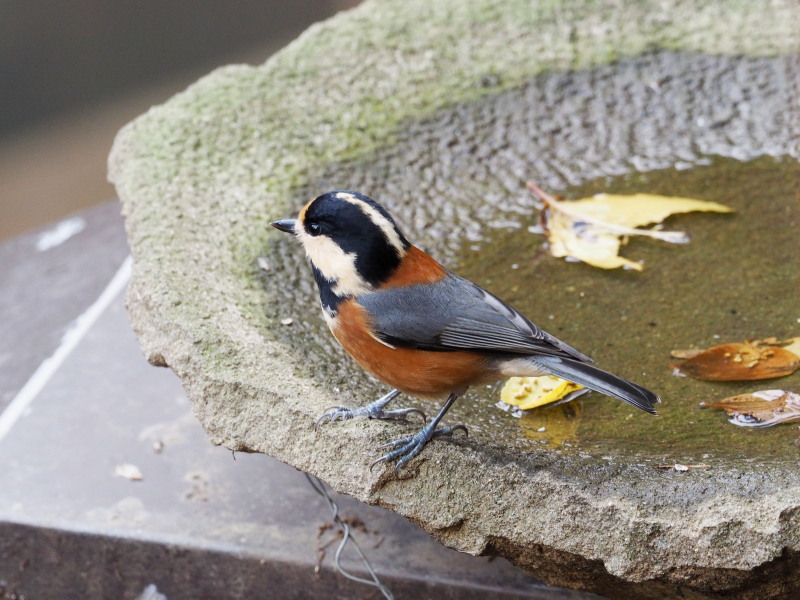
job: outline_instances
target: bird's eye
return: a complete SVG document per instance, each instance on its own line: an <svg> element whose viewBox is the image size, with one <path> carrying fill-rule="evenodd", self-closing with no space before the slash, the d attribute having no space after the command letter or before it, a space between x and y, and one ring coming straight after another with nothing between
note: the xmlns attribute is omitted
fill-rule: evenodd
<svg viewBox="0 0 800 600"><path fill-rule="evenodd" d="M310 235L315 236L316 236L320 235L322 231L321 227L319 223L311 222L313 223L308 223L307 228L308 231Z"/></svg>

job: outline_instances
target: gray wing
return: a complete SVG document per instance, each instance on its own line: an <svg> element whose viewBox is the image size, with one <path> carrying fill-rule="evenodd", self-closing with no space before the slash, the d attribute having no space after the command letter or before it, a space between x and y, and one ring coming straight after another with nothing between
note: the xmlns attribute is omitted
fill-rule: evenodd
<svg viewBox="0 0 800 600"><path fill-rule="evenodd" d="M586 362L593 362L589 358L558 339L542 330L518 312L490 293L469 281L450 273L438 283L381 290L360 296L357 301L372 315L376 336L391 345L433 350L471 350L528 355L543 354L568 357Z"/></svg>

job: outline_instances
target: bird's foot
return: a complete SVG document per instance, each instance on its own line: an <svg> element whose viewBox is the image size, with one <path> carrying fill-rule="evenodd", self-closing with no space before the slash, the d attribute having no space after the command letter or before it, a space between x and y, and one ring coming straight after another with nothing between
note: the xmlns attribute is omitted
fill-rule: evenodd
<svg viewBox="0 0 800 600"><path fill-rule="evenodd" d="M407 415L415 413L420 415L425 422L426 416L422 410L415 408L409 408L390 410L384 410L381 408L373 408L373 404L365 406L353 409L338 405L327 407L325 411L318 419L316 423L318 426L327 420L332 422L338 419L347 420L357 417L365 417L373 419L390 420L407 420Z"/></svg>
<svg viewBox="0 0 800 600"><path fill-rule="evenodd" d="M462 424L435 429L435 422L427 425L415 435L397 440L381 445L378 449L393 448L397 448L372 463L370 469L379 463L391 461L400 458L395 466L395 471L399 470L421 451L430 440L436 437L447 436L451 435L457 430L461 430L468 436L468 429Z"/></svg>
<svg viewBox="0 0 800 600"><path fill-rule="evenodd" d="M417 408L406 408L391 410L384 410L386 405L400 393L396 390L393 390L381 398L365 406L353 409L344 406L336 405L328 407L318 419L316 424L319 425L327 420L333 422L339 419L344 421L357 417L365 417L373 419L390 420L398 420L405 421L410 414L419 414L425 423L427 418L424 412Z"/></svg>

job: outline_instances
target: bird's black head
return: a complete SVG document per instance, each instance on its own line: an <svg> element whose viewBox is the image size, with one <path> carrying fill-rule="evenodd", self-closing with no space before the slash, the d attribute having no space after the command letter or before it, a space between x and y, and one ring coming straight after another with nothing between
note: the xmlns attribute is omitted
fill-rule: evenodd
<svg viewBox="0 0 800 600"><path fill-rule="evenodd" d="M375 201L360 193L347 191L333 191L320 196L308 203L300 212L297 221L278 221L272 224L279 229L295 233L302 243L314 269L321 291L326 281L331 292L339 297L354 296L372 289L390 276L397 267L410 245L389 213Z"/></svg>

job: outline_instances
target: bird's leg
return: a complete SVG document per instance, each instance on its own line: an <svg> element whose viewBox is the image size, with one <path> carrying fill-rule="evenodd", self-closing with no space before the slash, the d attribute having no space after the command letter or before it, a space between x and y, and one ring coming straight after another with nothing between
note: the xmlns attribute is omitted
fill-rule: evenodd
<svg viewBox="0 0 800 600"><path fill-rule="evenodd" d="M422 410L415 408L406 408L388 411L383 410L387 404L401 393L398 389L393 389L387 394L375 401L363 407L352 409L342 406L337 405L326 408L324 413L317 419L317 425L322 424L327 418L332 422L338 419L347 420L356 417L365 417L386 420L405 420L409 414L416 413L422 416L423 422L426 420L426 416Z"/></svg>
<svg viewBox="0 0 800 600"><path fill-rule="evenodd" d="M395 467L396 471L403 467L406 463L419 453L432 438L451 434L458 429L467 433L466 427L462 424L445 427L437 430L436 426L458 397L456 393L451 393L447 400L433 420L425 426L415 435L384 444L379 448L397 448L373 462L370 468L379 463L386 462L399 458Z"/></svg>

